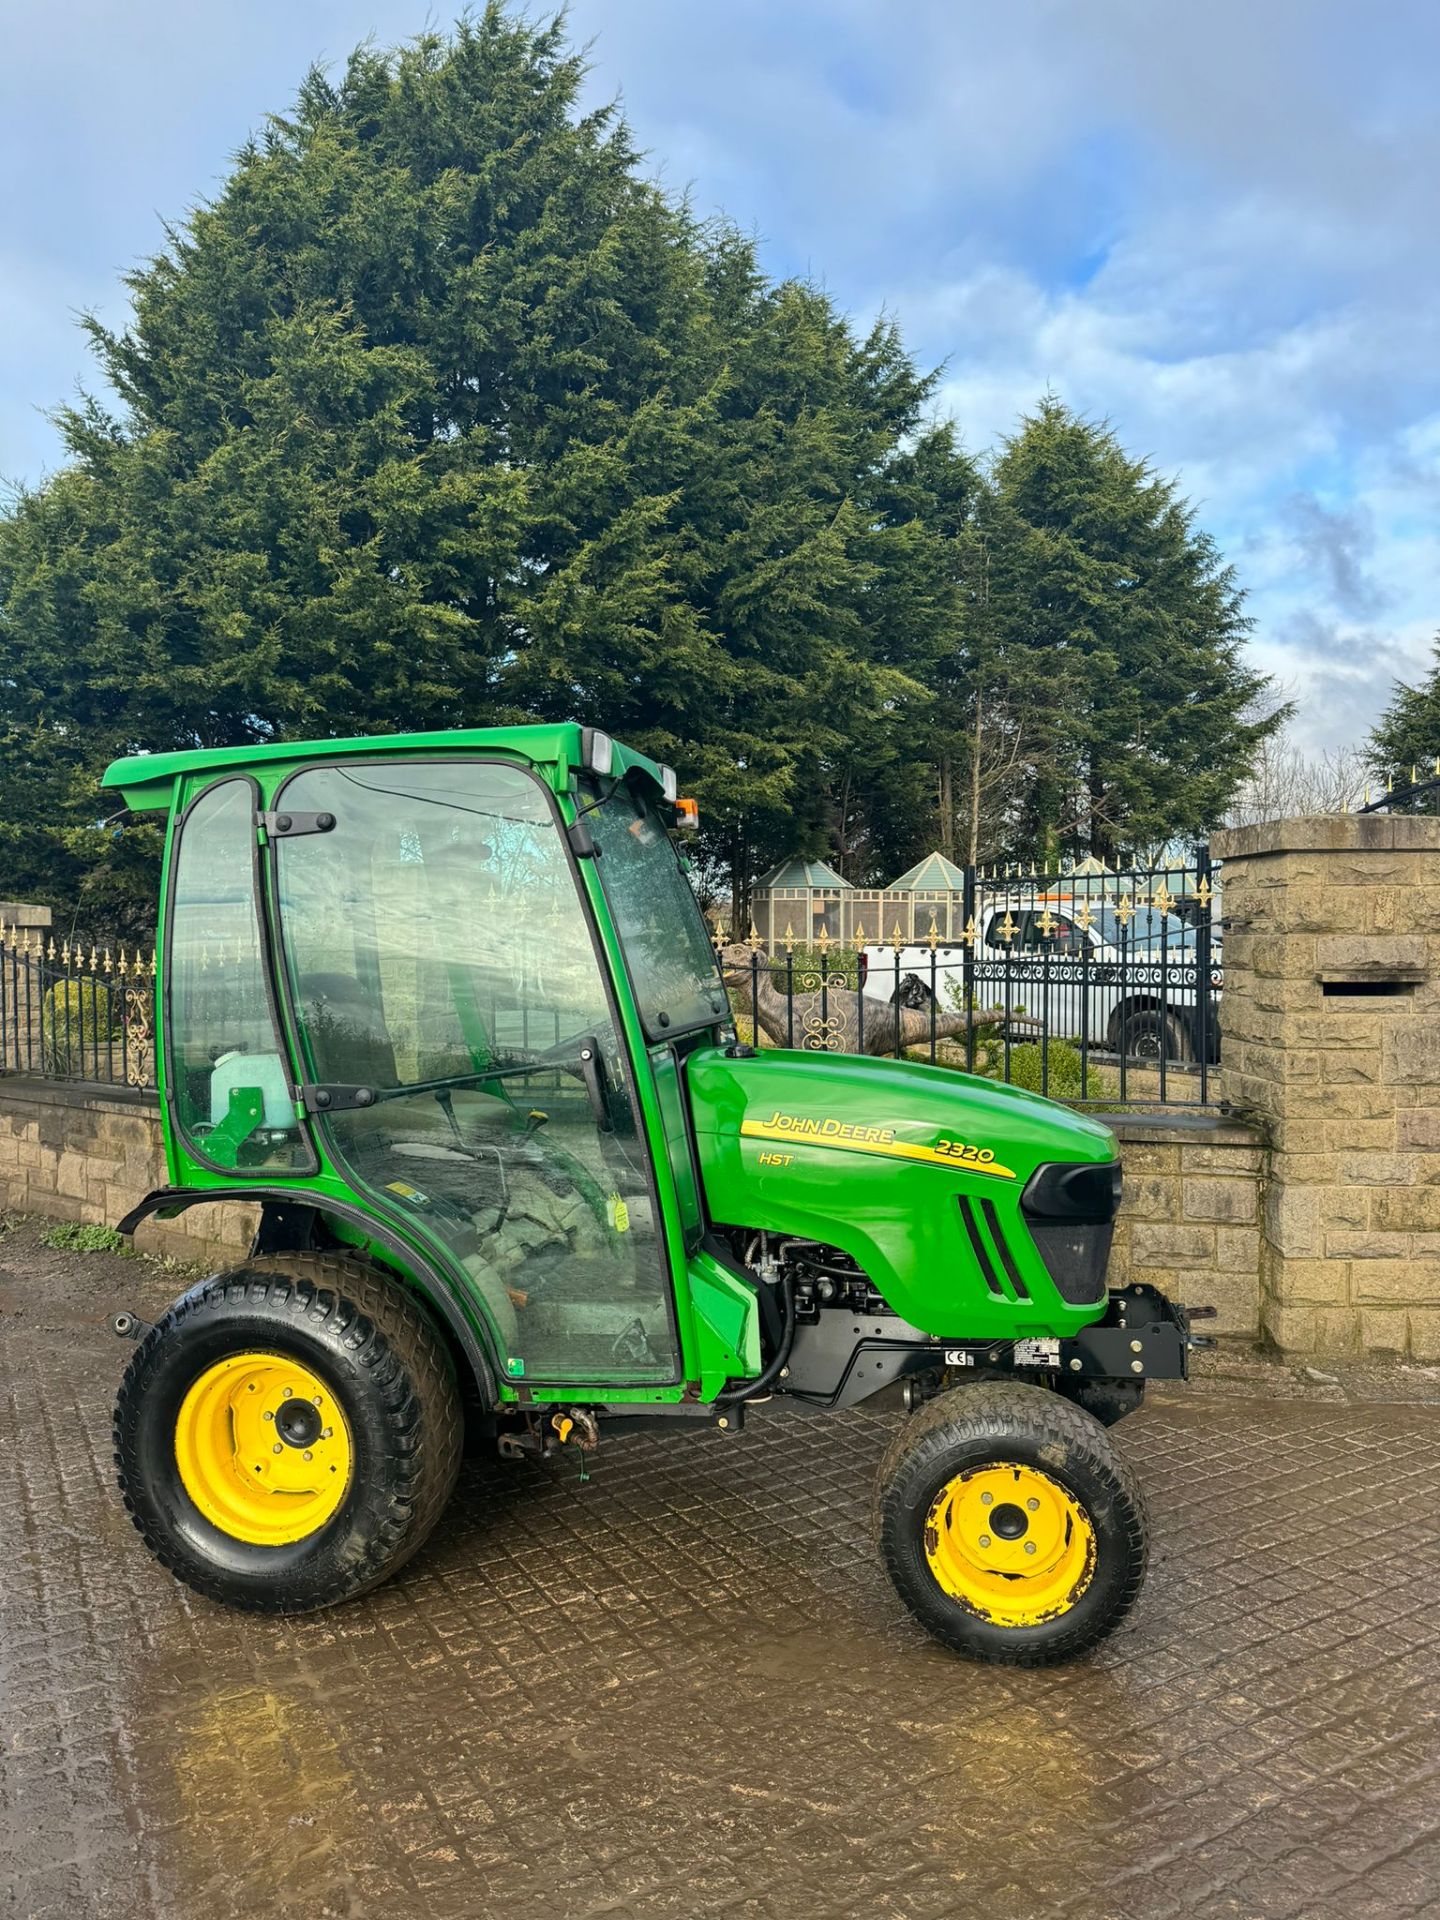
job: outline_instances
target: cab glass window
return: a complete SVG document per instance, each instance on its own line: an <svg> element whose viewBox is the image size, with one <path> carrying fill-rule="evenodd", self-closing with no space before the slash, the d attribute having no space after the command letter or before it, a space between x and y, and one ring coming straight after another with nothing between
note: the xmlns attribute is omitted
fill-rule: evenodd
<svg viewBox="0 0 1440 1920"><path fill-rule="evenodd" d="M653 804L621 781L585 817L601 855L595 865L616 926L647 1035L654 1040L728 1019L728 1003L712 944L697 901L670 835Z"/></svg>
<svg viewBox="0 0 1440 1920"><path fill-rule="evenodd" d="M617 1028L555 810L539 780L516 766L480 761L355 764L307 769L285 784L281 804L299 814L331 814L333 829L276 842L281 936L312 1078L332 1103L322 1124L330 1146L357 1182L445 1243L492 1327L508 1379L629 1383L674 1380L678 1370L668 1266L626 1046Z"/></svg>
<svg viewBox="0 0 1440 1920"><path fill-rule="evenodd" d="M172 881L166 991L166 1082L176 1120L185 1138L206 1161L244 1174L308 1168L310 1156L297 1120L291 1075L274 1022L261 943L255 884L256 851L255 790L248 779L233 779L210 788L195 801L181 823Z"/></svg>

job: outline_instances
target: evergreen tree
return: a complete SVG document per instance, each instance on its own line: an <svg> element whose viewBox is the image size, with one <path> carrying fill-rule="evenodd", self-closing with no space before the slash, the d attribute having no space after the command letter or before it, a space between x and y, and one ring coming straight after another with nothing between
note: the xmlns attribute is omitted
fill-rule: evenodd
<svg viewBox="0 0 1440 1920"><path fill-rule="evenodd" d="M1205 832L1219 817L1258 745L1285 718L1285 709L1254 718L1269 683L1242 658L1249 625L1234 578L1172 484L1124 453L1110 429L1081 419L1048 395L1001 449L993 477L1002 526L991 556L993 614L1011 660L1031 655L1027 793L1016 829L1017 849L1045 859L1060 850L1087 850L1103 857Z"/></svg>
<svg viewBox="0 0 1440 1920"><path fill-rule="evenodd" d="M702 807L704 864L743 914L746 879L789 851L824 853L855 881L884 881L933 846L987 856L1062 839L1102 850L1208 826L1265 729L1245 716L1262 683L1239 659L1245 623L1233 582L1171 488L1049 399L1005 448L990 480L928 414L934 390L887 321L860 335L814 285L766 280L749 241L647 183L626 127L613 111L578 112L582 67L556 24L537 27L495 5L389 55L362 47L337 81L309 74L292 109L243 148L219 194L171 230L163 252L128 277L134 315L123 331L88 326L112 398L61 413L69 464L0 519L0 893L38 896L96 929L130 933L152 920L158 845L150 824L103 825L98 772L122 752L548 718L596 723L674 764Z"/></svg>
<svg viewBox="0 0 1440 1920"><path fill-rule="evenodd" d="M1370 732L1364 755L1365 763L1382 786L1388 783L1400 788L1414 780L1423 783L1440 773L1440 636L1433 645L1433 665L1419 685L1396 683L1388 706ZM1431 793L1411 804L1413 811L1440 812L1440 798Z"/></svg>
<svg viewBox="0 0 1440 1920"><path fill-rule="evenodd" d="M801 831L825 838L834 769L853 755L892 753L923 690L906 669L925 634L898 627L907 567L929 536L888 487L930 393L887 323L859 338L818 289L763 279L749 243L727 227L707 227L642 179L627 129L610 110L577 115L582 68L554 25L538 29L496 6L390 56L361 48L336 84L312 72L293 111L244 148L219 196L171 232L164 252L129 277L134 319L124 332L89 327L118 415L90 402L61 416L71 465L20 502L0 531L0 729L53 769L42 821L23 815L62 896L73 879L57 853L82 836L96 907L134 911L115 839L94 836L96 774L123 750L543 718L593 721L676 763L740 867Z"/></svg>

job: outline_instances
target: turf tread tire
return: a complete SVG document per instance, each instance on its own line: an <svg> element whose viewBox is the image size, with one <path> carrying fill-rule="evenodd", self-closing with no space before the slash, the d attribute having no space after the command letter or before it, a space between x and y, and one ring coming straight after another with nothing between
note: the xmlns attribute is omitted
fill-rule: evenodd
<svg viewBox="0 0 1440 1920"><path fill-rule="evenodd" d="M117 1393L113 1429L116 1474L126 1509L152 1556L193 1590L230 1607L259 1614L311 1611L365 1594L397 1572L424 1544L453 1493L461 1461L465 1425L461 1397L445 1342L418 1299L385 1267L361 1255L288 1252L253 1256L241 1265L200 1282L173 1304L136 1347ZM173 1342L194 1343L195 1336L248 1309L274 1313L275 1325L336 1343L348 1362L359 1368L390 1447L387 1463L395 1481L364 1538L329 1579L299 1593L271 1592L210 1563L166 1523L144 1465L146 1404L163 1351Z"/></svg>
<svg viewBox="0 0 1440 1920"><path fill-rule="evenodd" d="M902 1600L931 1633L960 1652L993 1663L1034 1668L1076 1658L1109 1634L1130 1611L1143 1585L1148 1555L1148 1517L1140 1484L1098 1420L1053 1391L1014 1382L987 1381L946 1390L905 1422L886 1450L877 1473L872 1523L881 1559ZM1040 1628L1002 1628L971 1615L941 1591L925 1563L919 1528L932 1498L947 1478L988 1458L1023 1458L1080 1493L1105 1553L1088 1590L1068 1613Z"/></svg>

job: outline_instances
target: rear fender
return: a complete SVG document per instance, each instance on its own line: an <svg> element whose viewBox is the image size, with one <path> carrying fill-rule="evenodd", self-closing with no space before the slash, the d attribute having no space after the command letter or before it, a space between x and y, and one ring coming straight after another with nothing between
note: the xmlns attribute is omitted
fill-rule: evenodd
<svg viewBox="0 0 1440 1920"><path fill-rule="evenodd" d="M324 1245L325 1222L331 1219L358 1230L377 1252L421 1298L440 1323L471 1372L485 1408L497 1405L497 1366L445 1281L417 1252L364 1209L328 1198L247 1184L243 1186L201 1189L162 1188L151 1191L117 1223L117 1231L129 1237L148 1217L172 1218L196 1206L232 1202L260 1203L261 1221L251 1249L251 1254L314 1250Z"/></svg>

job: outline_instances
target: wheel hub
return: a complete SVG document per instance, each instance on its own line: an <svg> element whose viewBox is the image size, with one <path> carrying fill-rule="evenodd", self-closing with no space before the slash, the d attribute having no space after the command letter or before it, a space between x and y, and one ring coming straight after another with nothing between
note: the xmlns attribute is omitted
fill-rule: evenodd
<svg viewBox="0 0 1440 1920"><path fill-rule="evenodd" d="M314 1400L290 1398L275 1411L275 1425L278 1438L287 1445L303 1449L313 1446L320 1438L323 1428L323 1418Z"/></svg>
<svg viewBox="0 0 1440 1920"><path fill-rule="evenodd" d="M319 1377L291 1357L245 1351L215 1363L195 1379L182 1402L175 1429L175 1455L182 1484L199 1511L221 1531L250 1544L277 1546L297 1541L322 1528L342 1503L353 1471L350 1433L335 1395Z"/></svg>
<svg viewBox="0 0 1440 1920"><path fill-rule="evenodd" d="M958 1474L939 1488L925 1517L924 1546L928 1568L942 1591L969 1611L999 1626L1035 1627L1073 1608L1090 1584L1095 1566L1095 1533L1084 1507L1057 1479L1022 1463L992 1463Z"/></svg>
<svg viewBox="0 0 1440 1920"><path fill-rule="evenodd" d="M1028 1519L1024 1509L1009 1501L993 1508L989 1520L990 1530L1004 1540L1020 1539L1028 1529Z"/></svg>

